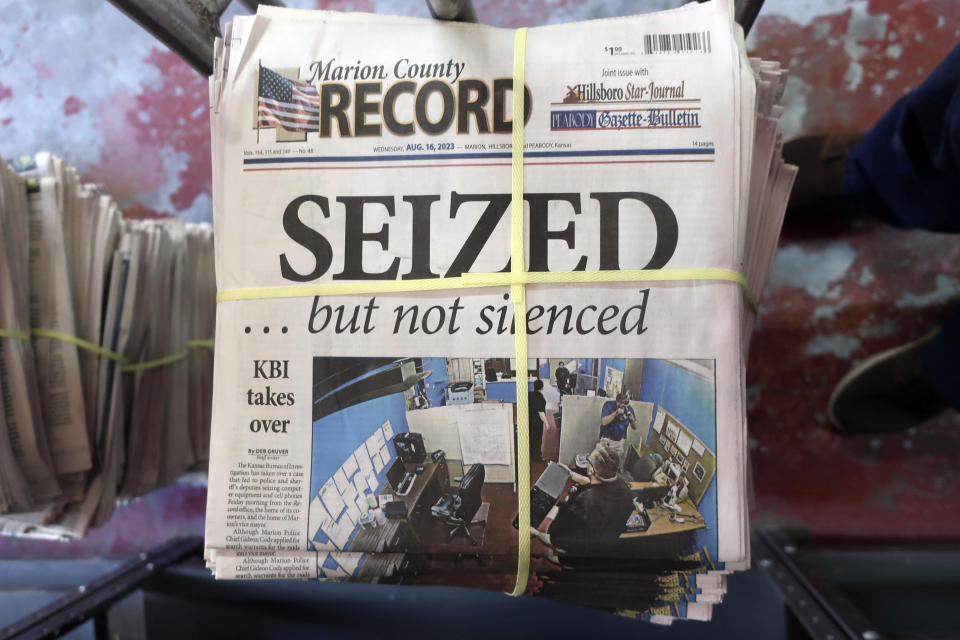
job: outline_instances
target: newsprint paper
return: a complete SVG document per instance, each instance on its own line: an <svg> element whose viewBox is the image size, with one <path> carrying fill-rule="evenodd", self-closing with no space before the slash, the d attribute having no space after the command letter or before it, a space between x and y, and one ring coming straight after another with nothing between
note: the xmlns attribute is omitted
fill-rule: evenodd
<svg viewBox="0 0 960 640"><path fill-rule="evenodd" d="M509 287L314 296L304 285L417 281L510 271L511 134L513 118L524 118L525 270L531 272L714 269L742 271L755 291L762 289L793 174L778 159L776 125L784 75L777 65L747 60L729 2L719 0L656 14L529 29L525 52L525 113L513 113L514 30L384 16L260 8L256 16L235 18L218 46L211 92L218 303L206 555L217 578L297 578L461 585L510 591L517 564L516 376L528 377L532 559L528 592L664 621L674 617L705 618L724 592L724 571L749 564L745 491L744 355L753 317L746 288L722 279L538 284L526 288L529 362L514 359L513 303Z"/></svg>

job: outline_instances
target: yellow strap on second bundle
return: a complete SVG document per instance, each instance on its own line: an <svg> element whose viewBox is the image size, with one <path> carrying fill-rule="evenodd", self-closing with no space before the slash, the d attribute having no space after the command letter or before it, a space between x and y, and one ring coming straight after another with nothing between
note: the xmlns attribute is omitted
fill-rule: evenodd
<svg viewBox="0 0 960 640"><path fill-rule="evenodd" d="M0 329L0 338L6 338L19 340L27 342L31 341L30 340L30 334L13 330L4 329Z"/></svg>
<svg viewBox="0 0 960 640"><path fill-rule="evenodd" d="M33 329L31 333L33 337L49 338L74 345L85 350L118 362L122 364L126 364L126 359L121 355L98 345L94 343L75 336L54 330L42 329Z"/></svg>
<svg viewBox="0 0 960 640"><path fill-rule="evenodd" d="M120 368L124 372L136 372L164 366L177 362L187 357L190 353L189 349L185 349L176 353L157 359L139 363L125 364Z"/></svg>
<svg viewBox="0 0 960 640"><path fill-rule="evenodd" d="M143 371L168 365L180 361L188 356L191 348L213 348L213 339L192 340L188 341L188 348L164 357L139 363L131 363L122 355L76 336L53 330L45 329L33 329L30 334L35 337L52 339L71 344L85 350L120 363L122 372L134 372ZM29 341L31 336L26 334L4 330L0 330L0 337L12 337ZM6 335L15 333L18 335Z"/></svg>

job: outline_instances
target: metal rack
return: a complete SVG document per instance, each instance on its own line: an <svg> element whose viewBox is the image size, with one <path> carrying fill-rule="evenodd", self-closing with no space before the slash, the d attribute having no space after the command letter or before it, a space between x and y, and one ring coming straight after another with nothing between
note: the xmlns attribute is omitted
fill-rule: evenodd
<svg viewBox="0 0 960 640"><path fill-rule="evenodd" d="M171 49L204 77L212 74L213 48L214 39L220 35L220 19L233 0L110 0L110 2ZM478 22L471 0L425 0L433 18L444 20L467 22ZM734 0L735 19L748 34L765 0ZM250 10L255 12L257 5L284 6L282 0L240 0Z"/></svg>
<svg viewBox="0 0 960 640"><path fill-rule="evenodd" d="M175 539L71 590L57 600L0 631L0 640L54 638L86 624L86 638L320 637L353 635L360 637L424 635L427 629L459 628L461 637L489 637L507 632L514 637L581 637L585 629L605 629L612 638L642 633L645 638L679 640L708 637L747 637L828 640L880 640L884 638L955 638L955 612L959 589L960 550L952 546L872 547L833 544L824 546L803 542L778 529L755 530L751 539L755 569L731 576L727 600L715 610L712 623L680 623L669 629L650 624L638 629L636 621L536 598L511 598L501 593L436 587L404 587L393 584L335 584L298 581L215 581L203 563L201 538ZM403 575L392 580L402 585Z"/></svg>

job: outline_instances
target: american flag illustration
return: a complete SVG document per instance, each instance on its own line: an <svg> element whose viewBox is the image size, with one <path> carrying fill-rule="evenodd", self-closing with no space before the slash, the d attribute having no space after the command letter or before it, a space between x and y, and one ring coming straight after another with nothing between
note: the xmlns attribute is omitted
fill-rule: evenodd
<svg viewBox="0 0 960 640"><path fill-rule="evenodd" d="M319 115L319 95L316 87L306 82L291 80L261 65L259 73L258 112L258 126L270 127L275 126L291 132L303 132L318 131Z"/></svg>

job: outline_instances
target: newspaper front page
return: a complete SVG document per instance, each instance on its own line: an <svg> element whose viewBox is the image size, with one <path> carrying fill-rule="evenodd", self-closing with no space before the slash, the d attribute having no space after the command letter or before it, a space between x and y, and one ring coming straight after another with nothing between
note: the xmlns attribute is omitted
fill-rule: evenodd
<svg viewBox="0 0 960 640"><path fill-rule="evenodd" d="M754 76L734 34L729 3L717 1L644 16L529 29L525 49L525 113L512 113L514 30L371 15L262 9L254 16L234 19L218 49L218 68L211 80L217 285L223 300L218 304L206 545L208 562L219 578L387 579L406 572L423 584L456 583L510 590L517 561L516 376L529 378L534 575L530 591L543 591L579 558L605 559L656 582L659 596L638 603L698 599L678 568L704 574L747 561L743 379L744 327L752 320L740 285L717 279L527 285L528 363L514 360L514 317L510 286L312 296L302 285L419 281L510 271L511 121L524 118L525 271L549 273L668 269L742 269L756 106ZM444 562L466 552L482 555L490 563L444 573Z"/></svg>

